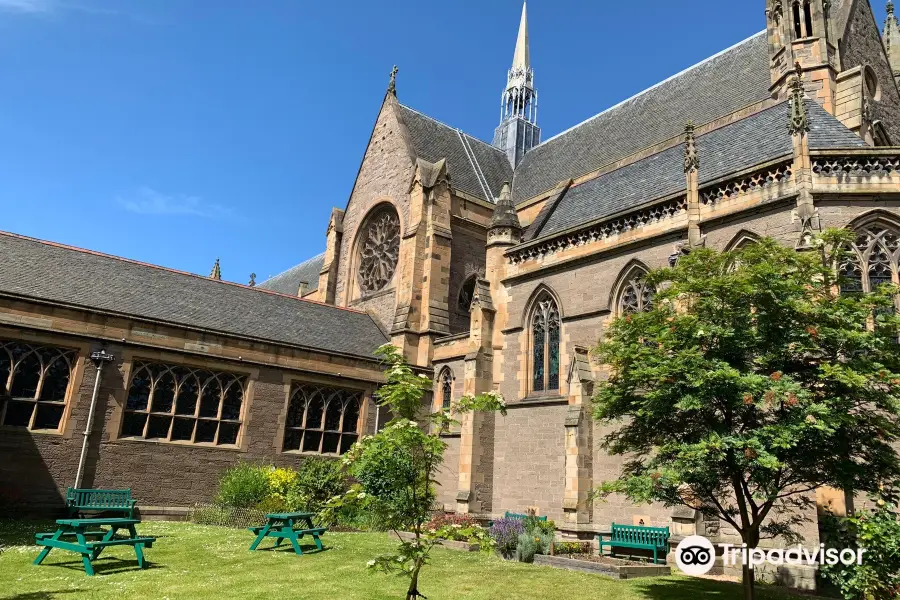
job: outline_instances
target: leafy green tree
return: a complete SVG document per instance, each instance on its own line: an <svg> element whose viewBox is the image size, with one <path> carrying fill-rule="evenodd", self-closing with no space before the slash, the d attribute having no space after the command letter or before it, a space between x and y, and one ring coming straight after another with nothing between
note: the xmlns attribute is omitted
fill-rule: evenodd
<svg viewBox="0 0 900 600"><path fill-rule="evenodd" d="M840 563L833 565L824 565L819 569L824 578L834 586L845 600L888 600L900 597L900 520L897 513L897 486L895 485L869 496L875 506L870 510L861 510L844 519L831 516L825 516L826 542L832 547L865 549L865 559L862 564L845 565Z"/></svg>
<svg viewBox="0 0 900 600"><path fill-rule="evenodd" d="M378 403L390 409L395 418L376 434L362 437L344 457L344 463L350 475L359 483L344 495L331 499L322 517L328 520L331 514L353 505L373 512L381 522L394 532L409 531L414 535L410 540L402 540L394 554L377 556L369 562L369 567L387 573L393 573L409 578L407 600L423 597L418 588L421 569L427 564L432 548L441 542L441 531L427 531L435 501L435 475L442 462L446 445L440 437L454 421L449 411L430 412L422 400L432 387L432 381L424 375L416 375L395 346L387 344L375 352L386 364L386 382L377 393ZM453 408L453 416L473 411L498 411L505 415L505 405L499 393L489 392L481 395L463 397Z"/></svg>
<svg viewBox="0 0 900 600"><path fill-rule="evenodd" d="M897 455L890 445L899 435L900 371L896 341L900 323L893 310L896 286L885 286L872 294L840 294L839 267L851 238L848 231L828 231L817 240L817 251L799 253L768 238L731 253L698 248L680 259L676 267L649 273L646 281L659 289L650 311L616 318L595 352L600 361L611 367L609 380L599 383L594 400L595 418L616 428L602 441L610 453L629 457L618 480L603 483L598 494L621 493L633 501L689 506L730 523L749 548L756 548L763 537L799 538L798 529L812 505L813 491L822 486L866 492L877 491L879 482L900 475ZM753 573L744 567L745 598L754 598Z"/></svg>

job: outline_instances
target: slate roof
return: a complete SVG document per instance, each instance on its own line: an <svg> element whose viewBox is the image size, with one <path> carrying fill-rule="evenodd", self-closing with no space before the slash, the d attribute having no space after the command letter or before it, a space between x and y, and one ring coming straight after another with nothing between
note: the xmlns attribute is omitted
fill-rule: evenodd
<svg viewBox="0 0 900 600"><path fill-rule="evenodd" d="M504 182L511 181L513 176L512 168L504 152L486 143L406 106L399 105L401 118L406 126L417 157L434 163L446 157L453 187L476 197L492 202L497 197Z"/></svg>
<svg viewBox="0 0 900 600"><path fill-rule="evenodd" d="M513 200L519 202L552 190L561 181L579 177L655 144L681 134L685 123L690 120L700 125L771 97L767 33L762 32L663 82L559 135L544 142L527 153L515 172L513 183Z"/></svg>
<svg viewBox="0 0 900 600"><path fill-rule="evenodd" d="M292 297L153 266L124 259L0 232L0 293L200 329L328 352L371 358L374 350L388 340L368 314L307 301Z"/></svg>
<svg viewBox="0 0 900 600"><path fill-rule="evenodd" d="M258 288L289 295L297 295L302 281L308 284L308 291L313 291L318 288L319 276L323 265L325 253L324 252L268 279L257 286Z"/></svg>
<svg viewBox="0 0 900 600"><path fill-rule="evenodd" d="M683 145L678 145L571 188L562 198L537 232L534 225L526 233L526 239L546 236L585 223L621 212L686 189L683 166L684 150ZM787 101L698 137L696 142L700 159L700 185L765 162L792 153L792 139L787 130ZM811 150L838 147L864 147L865 143L813 100L806 100L811 129L809 139Z"/></svg>

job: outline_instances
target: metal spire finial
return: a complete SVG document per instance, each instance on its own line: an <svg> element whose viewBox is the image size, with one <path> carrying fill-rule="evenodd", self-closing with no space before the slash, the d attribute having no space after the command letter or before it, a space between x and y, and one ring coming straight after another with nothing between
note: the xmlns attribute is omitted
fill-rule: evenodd
<svg viewBox="0 0 900 600"><path fill-rule="evenodd" d="M209 276L211 279L218 280L222 279L221 275L220 262L219 258L217 258L211 272Z"/></svg>
<svg viewBox="0 0 900 600"><path fill-rule="evenodd" d="M387 91L390 95L396 96L396 77L399 71L398 67L395 64L390 75L390 80L389 85Z"/></svg>
<svg viewBox="0 0 900 600"><path fill-rule="evenodd" d="M523 1L523 7L514 55L512 69L526 71L530 68L530 54L527 15L527 3Z"/></svg>
<svg viewBox="0 0 900 600"><path fill-rule="evenodd" d="M255 273L251 273L249 283L248 282L249 287L255 287L256 285L256 275Z"/></svg>

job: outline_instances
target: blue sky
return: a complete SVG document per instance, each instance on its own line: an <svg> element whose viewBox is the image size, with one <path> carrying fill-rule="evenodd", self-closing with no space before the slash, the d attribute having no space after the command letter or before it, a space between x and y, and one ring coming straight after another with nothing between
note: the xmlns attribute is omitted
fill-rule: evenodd
<svg viewBox="0 0 900 600"><path fill-rule="evenodd" d="M398 88L400 101L488 141L499 115L499 97L512 56L521 6L520 0L453 0L449 3L407 0L0 0L0 229L106 252L205 275L220 256L224 279L245 283L253 271L261 281L321 251L331 206L344 207L394 63L399 65ZM626 3L590 0L530 0L529 9L532 62L541 99L540 121L545 139L764 28L764 0L648 0ZM884 21L884 2L875 0L877 19Z"/></svg>

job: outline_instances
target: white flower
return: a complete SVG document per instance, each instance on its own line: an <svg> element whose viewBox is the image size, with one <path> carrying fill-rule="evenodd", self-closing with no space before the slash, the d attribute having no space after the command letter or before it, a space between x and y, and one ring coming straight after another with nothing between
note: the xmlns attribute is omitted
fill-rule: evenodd
<svg viewBox="0 0 900 600"><path fill-rule="evenodd" d="M361 499L366 497L366 493L364 492L360 492L357 497Z"/></svg>
<svg viewBox="0 0 900 600"><path fill-rule="evenodd" d="M461 524L455 523L451 525L451 526L456 529L459 529L463 526L459 525Z"/></svg>
<svg viewBox="0 0 900 600"><path fill-rule="evenodd" d="M367 567L369 567L370 568L375 566L376 562L375 560L371 560L367 562Z"/></svg>
<svg viewBox="0 0 900 600"><path fill-rule="evenodd" d="M420 377L427 380L430 379L427 375L423 374L419 374L419 378Z"/></svg>

